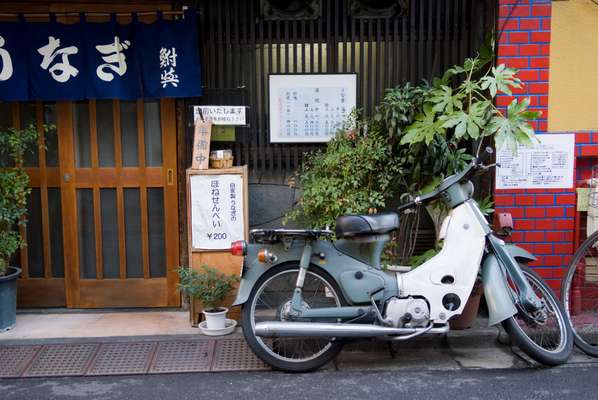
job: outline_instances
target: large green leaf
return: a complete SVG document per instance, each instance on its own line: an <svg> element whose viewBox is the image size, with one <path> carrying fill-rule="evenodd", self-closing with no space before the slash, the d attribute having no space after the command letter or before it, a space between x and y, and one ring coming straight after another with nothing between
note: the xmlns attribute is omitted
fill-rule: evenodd
<svg viewBox="0 0 598 400"><path fill-rule="evenodd" d="M527 145L532 144L535 139L535 135L533 129L529 124L528 120L538 118L542 113L528 110L530 99L525 97L520 103L516 97L507 107L507 116L495 115L491 120L487 128L490 133L495 134L496 145L499 150L506 144L513 152L517 152L517 144L519 143Z"/></svg>
<svg viewBox="0 0 598 400"><path fill-rule="evenodd" d="M434 104L432 110L438 113L452 113L454 109L462 109L463 107L461 100L464 96L460 94L453 94L452 89L447 86L443 85L439 88L434 90L430 93L429 101Z"/></svg>
<svg viewBox="0 0 598 400"><path fill-rule="evenodd" d="M432 103L425 103L423 107L423 112L416 116L416 121L405 129L405 134L401 140L400 144L412 144L421 142L425 142L426 144L430 144L436 135L445 133L445 129L442 125L443 121L436 119L436 112L434 112Z"/></svg>
<svg viewBox="0 0 598 400"><path fill-rule="evenodd" d="M512 88L521 88L521 80L515 76L518 70L506 67L503 63L498 66L492 68L492 74L481 78L481 88L485 90L489 89L491 96L495 97L498 91L508 94L512 94Z"/></svg>

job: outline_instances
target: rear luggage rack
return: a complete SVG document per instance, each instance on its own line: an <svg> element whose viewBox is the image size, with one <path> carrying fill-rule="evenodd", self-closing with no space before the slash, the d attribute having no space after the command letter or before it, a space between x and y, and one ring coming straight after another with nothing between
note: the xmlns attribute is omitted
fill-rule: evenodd
<svg viewBox="0 0 598 400"><path fill-rule="evenodd" d="M322 230L310 229L254 229L249 232L251 240L258 243L276 243L281 241L285 238L297 238L314 239L327 238L333 235L333 231L326 229Z"/></svg>

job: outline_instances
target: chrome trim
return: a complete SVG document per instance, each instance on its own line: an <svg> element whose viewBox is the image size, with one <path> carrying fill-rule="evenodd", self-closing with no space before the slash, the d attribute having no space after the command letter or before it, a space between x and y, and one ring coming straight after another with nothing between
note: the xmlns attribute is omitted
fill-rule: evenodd
<svg viewBox="0 0 598 400"><path fill-rule="evenodd" d="M250 236L251 235L258 233L270 232L279 234L288 235L299 235L308 233L313 232L323 235L331 235L335 232L329 229L316 230L302 229L285 229L279 228L281 229L253 229L249 231Z"/></svg>
<svg viewBox="0 0 598 400"><path fill-rule="evenodd" d="M422 328L394 328L368 324L317 323L307 322L302 322L268 321L255 324L255 336L266 337L353 337L380 337L404 335L411 337L426 333L433 334L442 334L448 332L449 328L448 324L437 327L430 326ZM400 338L385 338L388 339L398 340Z"/></svg>

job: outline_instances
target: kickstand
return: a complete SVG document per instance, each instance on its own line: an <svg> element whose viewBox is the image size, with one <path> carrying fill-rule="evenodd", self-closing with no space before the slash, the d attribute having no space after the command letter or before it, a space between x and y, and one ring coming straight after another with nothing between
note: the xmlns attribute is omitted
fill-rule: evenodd
<svg viewBox="0 0 598 400"><path fill-rule="evenodd" d="M385 342L387 343L388 350L392 359L395 359L396 357L396 352L393 346L393 342L391 341L389 341Z"/></svg>

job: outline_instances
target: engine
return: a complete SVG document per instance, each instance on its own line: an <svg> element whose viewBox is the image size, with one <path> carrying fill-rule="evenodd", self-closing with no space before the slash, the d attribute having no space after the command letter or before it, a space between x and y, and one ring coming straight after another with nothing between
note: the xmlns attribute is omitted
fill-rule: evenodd
<svg viewBox="0 0 598 400"><path fill-rule="evenodd" d="M394 327L407 327L411 328L422 327L426 327L429 323L430 312L428 304L424 299L411 297L401 298L394 297L386 302L385 318L390 319Z"/></svg>

